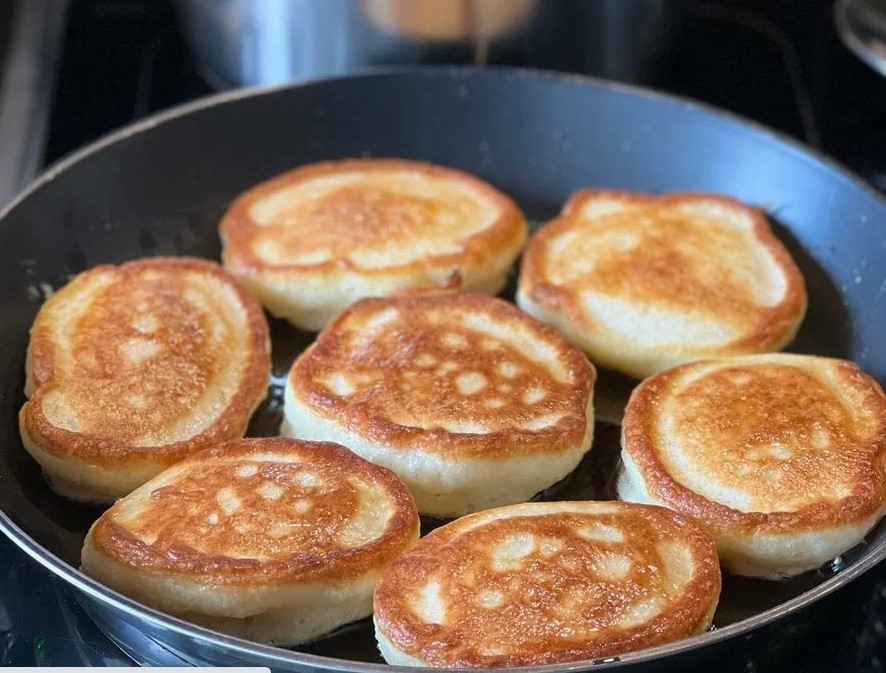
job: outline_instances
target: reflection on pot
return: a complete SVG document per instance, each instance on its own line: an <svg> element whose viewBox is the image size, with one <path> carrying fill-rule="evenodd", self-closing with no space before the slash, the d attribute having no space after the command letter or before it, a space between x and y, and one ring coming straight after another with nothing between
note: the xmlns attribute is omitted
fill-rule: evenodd
<svg viewBox="0 0 886 673"><path fill-rule="evenodd" d="M627 81L646 81L653 66L662 60L676 21L675 4L660 0L264 0L177 0L178 13L191 47L206 78L219 87L255 85L342 74L373 66L415 64L503 64L581 72Z"/></svg>

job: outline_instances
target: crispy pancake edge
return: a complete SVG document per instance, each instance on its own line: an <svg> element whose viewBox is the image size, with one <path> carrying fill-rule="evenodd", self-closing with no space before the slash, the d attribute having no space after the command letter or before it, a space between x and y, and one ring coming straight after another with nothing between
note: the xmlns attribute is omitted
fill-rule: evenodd
<svg viewBox="0 0 886 673"><path fill-rule="evenodd" d="M359 301L342 313L319 334L315 342L296 359L287 377L287 388L316 414L371 442L380 443L393 449L424 451L448 458L473 457L489 459L555 452L580 445L586 437L588 400L592 396L596 377L596 369L581 351L567 342L554 328L534 319L509 302L480 294L459 293L433 297L416 296L385 298L367 298ZM496 321L509 322L517 321L531 328L540 339L552 345L557 357L576 378L571 395L571 404L575 410L555 425L540 431L522 430L500 431L483 434L457 433L442 429L426 430L405 427L386 419L358 413L345 401L316 384L316 368L312 360L327 341L334 343L339 325L345 323L354 313L368 309L427 304L439 306L441 301L451 303L462 310L481 312ZM417 436L423 436L422 447L416 447Z"/></svg>
<svg viewBox="0 0 886 673"><path fill-rule="evenodd" d="M65 289L74 284L87 283L92 274L111 271L136 272L152 268L191 271L214 277L217 281L232 286L246 314L246 322L249 332L250 354L245 373L232 400L215 422L199 434L186 440L161 446L137 446L111 438L102 438L58 428L45 418L40 405L40 389L52 383L53 377L55 344L48 330L42 329L46 314L42 306L32 326L27 358L28 380L33 389L20 411L20 426L27 431L28 438L42 449L61 458L82 461L101 467L129 467L132 461L145 461L167 466L198 450L244 434L252 413L266 395L270 364L270 342L268 326L259 302L218 264L204 259L184 257L157 257L126 262L119 266L101 265L80 274L46 302L65 301Z"/></svg>
<svg viewBox="0 0 886 673"><path fill-rule="evenodd" d="M424 162L390 158L373 159L347 159L309 164L282 173L245 191L233 203L220 221L219 232L223 242L222 264L236 274L247 276L282 276L294 283L300 278L332 278L349 271L367 278L396 275L404 277L425 272L429 266L447 268L481 267L503 251L513 249L515 257L527 239L528 231L523 213L512 199L488 183L465 171ZM335 259L309 264L270 265L258 258L250 249L252 240L261 231L250 218L249 211L253 204L274 193L301 181L343 172L382 172L395 170L408 171L468 185L497 206L499 215L492 225L466 239L464 251L456 254L444 254L378 269L357 268L347 260Z"/></svg>
<svg viewBox="0 0 886 673"><path fill-rule="evenodd" d="M87 537L97 552L131 570L147 573L159 573L187 580L235 586L251 585L256 586L303 584L315 582L335 582L351 579L385 566L412 544L418 535L419 520L415 504L405 487L393 472L364 460L344 447L328 442L314 442L277 437L233 440L202 451L178 463L173 469L179 470L198 469L202 463L219 459L246 459L255 454L282 453L292 450L303 456L333 457L341 468L343 475L358 474L386 491L394 504L395 510L381 536L364 546L331 552L319 560L315 557L305 559L301 553L287 560L261 562L250 559L234 559L221 555L210 556L191 550L186 556L169 554L144 543L112 519L118 506L112 506L91 527ZM141 488L151 488L150 480Z"/></svg>
<svg viewBox="0 0 886 673"><path fill-rule="evenodd" d="M549 240L556 234L569 227L571 220L586 201L602 198L637 204L657 204L673 205L700 200L715 202L736 210L741 210L752 220L754 234L758 244L769 252L786 279L785 296L776 306L761 308L757 325L741 337L713 346L692 345L690 354L706 357L777 350L783 347L793 339L805 315L807 304L805 280L785 246L774 234L763 212L728 196L698 192L678 192L655 195L615 190L582 189L572 194L565 204L559 216L549 221L530 237L523 254L519 282L520 291L542 310L562 315L578 330L595 330L597 327L575 299L571 290L549 283L544 274L541 260L547 256ZM668 349L644 347L644 351L663 352Z"/></svg>
<svg viewBox="0 0 886 673"><path fill-rule="evenodd" d="M749 536L768 534L787 534L861 523L876 513L886 501L886 398L878 383L862 371L856 363L850 361L812 356L777 354L780 359L806 358L836 363L845 381L861 394L878 420L879 435L871 440L876 446L876 455L870 481L856 484L851 494L833 504L818 502L793 512L744 512L710 500L678 483L670 474L660 458L659 449L653 437L653 427L657 419L657 398L666 394L680 377L698 367L709 366L712 362L733 365L773 356L749 356L691 363L672 368L648 378L635 388L626 407L621 445L633 460L644 481L647 491L661 503L694 517L720 532L732 535Z"/></svg>
<svg viewBox="0 0 886 673"><path fill-rule="evenodd" d="M405 593L401 575L409 576L411 567L420 567L435 559L435 549L455 544L464 529L475 521L496 513L510 511L515 517L528 516L537 505L550 506L558 503L526 503L488 510L463 517L431 532L394 562L385 573L376 588L374 599L374 619L376 627L394 646L411 657L423 660L427 665L441 667L506 667L540 665L581 661L625 653L695 635L707 627L719 598L722 582L720 567L713 542L691 518L669 509L657 506L612 501L607 503L625 510L641 509L647 516L667 520L678 527L690 549L695 563L695 573L679 599L648 623L628 629L618 637L590 643L586 646L557 651L542 647L530 656L501 655L452 657L434 646L434 642L426 643L408 628L413 613L402 603ZM493 525L508 521L499 519ZM568 502L571 507L581 502Z"/></svg>

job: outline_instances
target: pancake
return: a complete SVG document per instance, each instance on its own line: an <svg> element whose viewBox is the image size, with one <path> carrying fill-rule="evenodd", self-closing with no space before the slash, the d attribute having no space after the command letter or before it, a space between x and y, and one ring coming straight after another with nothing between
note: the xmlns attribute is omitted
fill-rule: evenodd
<svg viewBox="0 0 886 673"><path fill-rule="evenodd" d="M571 341L586 351L594 362L641 378L675 365L699 359L779 350L792 340L806 312L806 292L803 277L783 245L774 236L762 212L727 197L696 193L655 196L613 191L582 190L570 197L560 217L544 225L529 241L523 259L516 302L530 314L557 327Z"/></svg>
<svg viewBox="0 0 886 673"><path fill-rule="evenodd" d="M400 291L451 285L454 278L463 290L496 294L503 288L509 270L527 238L525 219L513 201L490 185L465 172L424 163L392 159L353 159L312 164L286 172L245 192L233 204L220 223L224 266L242 279L269 311L303 329L319 330L339 312L362 297L391 295Z"/></svg>
<svg viewBox="0 0 886 673"><path fill-rule="evenodd" d="M380 651L388 663L408 666L467 667L533 666L609 657L702 633L709 628L719 598L721 577L714 545L689 518L661 508L613 502L564 502L524 504L489 510L459 519L430 533L391 565L379 582L374 596L374 623Z"/></svg>
<svg viewBox="0 0 886 673"><path fill-rule="evenodd" d="M621 499L663 505L694 516L715 541L723 566L735 574L776 579L814 569L857 544L886 511L886 400L880 387L852 362L811 356L772 354L698 362L674 368L644 381L633 392L624 417L622 458L625 465L617 486Z"/></svg>
<svg viewBox="0 0 886 673"><path fill-rule="evenodd" d="M93 502L112 502L191 453L243 434L253 410L265 396L270 368L268 327L259 303L218 265L198 258L157 258L128 262L120 266L102 265L78 275L43 304L32 326L26 365L26 397L19 418L23 446L41 466L53 490L72 499Z"/></svg>
<svg viewBox="0 0 886 673"><path fill-rule="evenodd" d="M591 446L593 425L593 388L596 372L583 354L564 341L554 330L528 317L510 303L482 295L454 294L441 296L364 299L335 319L294 363L285 385L283 435L339 442L365 458L393 470L406 483L421 513L436 516L457 516L493 506L524 501L571 472Z"/></svg>
<svg viewBox="0 0 886 673"><path fill-rule="evenodd" d="M389 471L366 462L338 445L274 438L230 441L185 459L116 503L91 526L82 551L82 570L113 589L161 610L230 634L265 643L294 646L371 613L373 589L383 569L418 538L419 522L415 506L401 482Z"/></svg>

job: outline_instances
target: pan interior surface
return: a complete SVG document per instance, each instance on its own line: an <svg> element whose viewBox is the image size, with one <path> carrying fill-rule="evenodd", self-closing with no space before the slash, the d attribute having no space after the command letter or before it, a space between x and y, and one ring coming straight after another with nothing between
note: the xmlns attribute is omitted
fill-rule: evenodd
<svg viewBox="0 0 886 673"><path fill-rule="evenodd" d="M647 191L718 191L763 207L806 277L810 300L806 321L790 350L853 359L882 383L886 378L886 311L886 207L882 199L840 169L767 132L686 102L585 80L504 70L440 69L383 73L239 95L163 115L58 165L0 218L4 243L0 273L0 303L4 315L0 433L5 447L0 457L0 507L10 521L47 552L76 569L84 534L102 509L68 503L51 492L19 440L17 414L23 401L24 359L30 323L44 298L75 274L97 264L160 254L194 255L218 259L217 222L238 193L280 171L313 161L359 156L390 156L426 160L471 171L514 197L535 225L553 216L571 191L590 186ZM752 619L793 600L797 605L886 555L886 527L881 523L861 544L824 568L785 582L768 582L724 576L723 595L715 619L716 627L752 628ZM597 389L598 422L592 451L572 475L540 496L545 499L614 498L613 479L618 460L618 418L633 381L603 370ZM334 667L355 668L359 662L380 662L369 619L286 654L284 667L333 667L295 652L342 659ZM249 435L276 435L282 410L282 382L293 359L314 337L272 319L273 371L270 395L254 417ZM513 297L513 281L504 296ZM425 521L425 530L440 522Z"/></svg>

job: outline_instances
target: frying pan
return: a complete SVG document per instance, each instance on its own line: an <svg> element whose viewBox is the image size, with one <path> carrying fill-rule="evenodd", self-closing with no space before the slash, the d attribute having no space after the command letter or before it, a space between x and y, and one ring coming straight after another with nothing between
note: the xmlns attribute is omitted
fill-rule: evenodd
<svg viewBox="0 0 886 673"><path fill-rule="evenodd" d="M277 649L223 636L144 607L92 581L77 570L83 534L101 510L67 502L51 493L22 447L17 428L28 327L47 292L92 265L158 254L186 254L218 258L217 222L232 198L253 184L295 165L326 159L359 156L394 156L428 160L473 171L513 196L534 223L553 216L569 193L583 186L599 186L647 191L690 190L721 192L766 208L780 237L793 253L808 283L809 313L792 350L853 359L882 383L886 378L886 201L839 166L774 133L691 102L583 78L521 71L449 68L399 70L280 88L226 94L174 109L113 134L55 165L0 214L0 307L5 325L0 333L0 527L17 545L77 589L81 602L108 635L141 662L264 665L287 671L391 671L379 663L368 622L357 623L300 650ZM715 630L688 640L604 661L535 668L535 673L602 667L639 669L681 666L758 634L759 630L842 587L886 556L886 525L881 524L858 546L822 569L782 583L726 577ZM603 421L597 425L594 448L573 475L542 497L611 498L611 479L618 457L618 427ZM280 378L311 337L273 320L274 368L269 399L250 427L250 435L274 434L280 417ZM604 371L598 396L614 415L631 383Z"/></svg>

